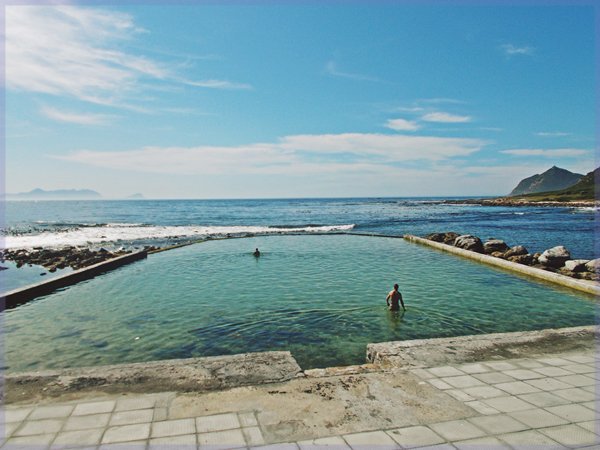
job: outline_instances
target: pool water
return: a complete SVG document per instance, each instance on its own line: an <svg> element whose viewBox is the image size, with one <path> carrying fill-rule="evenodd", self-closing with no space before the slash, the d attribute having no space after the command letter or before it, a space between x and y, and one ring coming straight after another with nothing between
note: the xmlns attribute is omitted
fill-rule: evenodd
<svg viewBox="0 0 600 450"><path fill-rule="evenodd" d="M535 282L467 260L397 239L346 235L322 236L275 236L211 241L153 255L149 258L68 288L4 313L5 365L9 371L97 365L275 350L290 350L303 368L364 363L367 343L386 341L540 329L595 324L596 304L593 297ZM405 313L387 311L385 298L395 282L399 283L407 308ZM256 247L262 252L258 259L251 254Z"/></svg>

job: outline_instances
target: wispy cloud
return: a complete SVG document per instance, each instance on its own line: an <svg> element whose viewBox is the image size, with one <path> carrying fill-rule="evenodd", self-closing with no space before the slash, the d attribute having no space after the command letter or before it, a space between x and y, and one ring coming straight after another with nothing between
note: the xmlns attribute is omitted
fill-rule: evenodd
<svg viewBox="0 0 600 450"><path fill-rule="evenodd" d="M66 156L53 156L58 159L99 167L141 172L183 174L222 174L245 173L282 174L316 171L321 172L353 171L367 168L380 170L394 163L410 161L428 161L432 162L467 156L480 150L486 143L479 139L354 133L342 134L304 135L285 136L272 143L258 143L241 146L222 147L208 146L186 147L149 147L119 152L78 151Z"/></svg>
<svg viewBox="0 0 600 450"><path fill-rule="evenodd" d="M397 119L390 119L386 122L385 127L398 131L414 131L419 130L420 126L417 122L413 121L406 120L406 119L399 118Z"/></svg>
<svg viewBox="0 0 600 450"><path fill-rule="evenodd" d="M535 48L530 46L516 46L512 44L504 44L500 46L500 48L506 56L523 55L533 55L535 52Z"/></svg>
<svg viewBox="0 0 600 450"><path fill-rule="evenodd" d="M352 73L343 71L338 68L336 62L331 60L326 63L325 68L326 73L332 76L346 78L361 81L368 81L377 82L381 81L379 78L367 75L356 73Z"/></svg>
<svg viewBox="0 0 600 450"><path fill-rule="evenodd" d="M249 85L222 80L182 80L181 75L173 72L171 68L151 59L121 50L121 46L146 31L138 28L130 15L119 12L72 6L6 6L6 83L8 88L39 93L70 96L83 101L112 106L128 106L126 102L137 100L143 83L181 83L205 88L222 89L247 89Z"/></svg>
<svg viewBox="0 0 600 450"><path fill-rule="evenodd" d="M81 113L76 113L59 110L53 107L43 106L40 110L41 114L53 120L60 122L70 123L84 125L107 125L113 117L111 116L101 114Z"/></svg>
<svg viewBox="0 0 600 450"><path fill-rule="evenodd" d="M561 137L568 136L571 134L570 133L563 132L557 131L555 132L538 132L534 134L541 137Z"/></svg>
<svg viewBox="0 0 600 450"><path fill-rule="evenodd" d="M517 156L538 156L550 158L561 157L577 157L587 155L589 155L590 151L586 149L568 148L561 148L557 149L514 149L504 150L500 151L500 153L512 155Z"/></svg>
<svg viewBox="0 0 600 450"><path fill-rule="evenodd" d="M442 97L437 97L433 98L426 98L417 100L417 102L433 104L462 104L466 103L462 100L450 98Z"/></svg>
<svg viewBox="0 0 600 450"><path fill-rule="evenodd" d="M421 119L428 122L445 123L461 123L470 122L472 117L466 116L450 114L445 112L432 112L427 114L423 115Z"/></svg>

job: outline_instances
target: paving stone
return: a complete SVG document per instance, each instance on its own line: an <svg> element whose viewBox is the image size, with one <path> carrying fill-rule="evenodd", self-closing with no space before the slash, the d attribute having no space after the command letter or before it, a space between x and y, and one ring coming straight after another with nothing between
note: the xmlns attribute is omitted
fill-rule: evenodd
<svg viewBox="0 0 600 450"><path fill-rule="evenodd" d="M112 426L133 424L142 423L147 423L152 422L154 413L153 409L144 409L140 410L126 410L113 413L110 419L109 425Z"/></svg>
<svg viewBox="0 0 600 450"><path fill-rule="evenodd" d="M169 448L174 450L177 448L183 450L186 448L181 446L191 446L187 448L195 448L197 443L197 439L196 434L185 434L187 435L170 436L166 437L154 438L150 439L149 444L151 450L157 450L162 447L163 448Z"/></svg>
<svg viewBox="0 0 600 450"><path fill-rule="evenodd" d="M572 375L573 373L563 369L564 368L553 366L544 366L544 367L532 369L536 372L548 377L554 377L559 376Z"/></svg>
<svg viewBox="0 0 600 450"><path fill-rule="evenodd" d="M334 436L330 437L322 438L312 440L308 440L302 441L297 443L301 450L324 450L328 449L335 450L350 450L350 448L346 442L339 436Z"/></svg>
<svg viewBox="0 0 600 450"><path fill-rule="evenodd" d="M569 355L563 356L563 360L564 359L577 363L582 364L593 364L595 363L595 359L593 357L589 356L576 354L577 355Z"/></svg>
<svg viewBox="0 0 600 450"><path fill-rule="evenodd" d="M4 412L4 419L6 423L13 422L20 422L26 419L29 414L34 408L6 408Z"/></svg>
<svg viewBox="0 0 600 450"><path fill-rule="evenodd" d="M155 408L154 411L152 420L156 422L159 421L163 421L168 419L168 412L167 408Z"/></svg>
<svg viewBox="0 0 600 450"><path fill-rule="evenodd" d="M492 435L497 434L514 432L529 429L526 425L505 414L501 414L499 415L492 415L475 417L467 419L469 421L486 432L487 433Z"/></svg>
<svg viewBox="0 0 600 450"><path fill-rule="evenodd" d="M517 369L519 367L506 361L494 361L492 362L485 362L485 366L486 365L492 369L497 371L501 371Z"/></svg>
<svg viewBox="0 0 600 450"><path fill-rule="evenodd" d="M81 403L77 404L72 414L74 416L104 413L108 413L112 412L115 406L116 402L113 400L109 401L105 401L86 403Z"/></svg>
<svg viewBox="0 0 600 450"><path fill-rule="evenodd" d="M483 400L481 401L490 406L502 412L511 412L532 409L534 406L516 397L499 397Z"/></svg>
<svg viewBox="0 0 600 450"><path fill-rule="evenodd" d="M596 391L596 386L592 386L594 385L590 386L584 386L580 388L588 392L595 393Z"/></svg>
<svg viewBox="0 0 600 450"><path fill-rule="evenodd" d="M449 441L457 441L480 437L485 435L485 432L475 426L466 420L455 420L432 424L429 427L435 432L444 438Z"/></svg>
<svg viewBox="0 0 600 450"><path fill-rule="evenodd" d="M82 416L75 416L69 417L65 423L64 430L67 431L71 431L106 427L110 418L110 414L106 413L107 414L98 414Z"/></svg>
<svg viewBox="0 0 600 450"><path fill-rule="evenodd" d="M542 379L527 380L526 383L531 385L541 390L548 391L553 391L561 389L567 389L571 387L571 386L565 383L560 381L553 378L540 378Z"/></svg>
<svg viewBox="0 0 600 450"><path fill-rule="evenodd" d="M135 396L137 397L123 398L118 399L116 404L115 411L119 412L121 411L138 410L149 409L154 408L156 401L156 397L139 396Z"/></svg>
<svg viewBox="0 0 600 450"><path fill-rule="evenodd" d="M580 403L581 405L586 407L590 409L595 412L596 412L598 405L596 401L588 401L590 402L586 402Z"/></svg>
<svg viewBox="0 0 600 450"><path fill-rule="evenodd" d="M433 378L436 376L434 375L426 369L412 369L414 370L410 370L410 373L424 380L428 379Z"/></svg>
<svg viewBox="0 0 600 450"><path fill-rule="evenodd" d="M173 436L196 433L195 421L192 417L187 419L168 420L166 421L152 423L150 437L155 438Z"/></svg>
<svg viewBox="0 0 600 450"><path fill-rule="evenodd" d="M531 410L513 412L509 414L510 416L532 428L540 428L561 425L568 423L565 419L554 414L546 410L539 408Z"/></svg>
<svg viewBox="0 0 600 450"><path fill-rule="evenodd" d="M575 446L584 446L598 443L598 437L593 433L574 424L566 425L542 429L540 431L561 444L572 447Z"/></svg>
<svg viewBox="0 0 600 450"><path fill-rule="evenodd" d="M568 404L566 405L547 407L546 410L571 422L579 422L593 420L595 419L595 412L583 406L576 404Z"/></svg>
<svg viewBox="0 0 600 450"><path fill-rule="evenodd" d="M12 437L6 441L6 442L2 447L2 449L21 450L27 450L40 449L49 446L56 436L53 432L52 434L43 434L24 436L16 437Z"/></svg>
<svg viewBox="0 0 600 450"><path fill-rule="evenodd" d="M11 436L14 432L21 424L20 422L11 422L9 423L5 423L4 426L4 433L3 437L0 433L0 444L1 444L3 440ZM1 430L2 425L0 423L0 432Z"/></svg>
<svg viewBox="0 0 600 450"><path fill-rule="evenodd" d="M299 448L297 444L295 443L279 443L275 444L272 444L264 446L255 447L251 447L251 450L298 450Z"/></svg>
<svg viewBox="0 0 600 450"><path fill-rule="evenodd" d="M532 370L524 369L518 369L505 371L503 373L519 380L527 380L539 378L543 378L543 375Z"/></svg>
<svg viewBox="0 0 600 450"><path fill-rule="evenodd" d="M228 413L224 414L200 417L196 418L197 433L205 433L225 430L237 428L241 426L237 416L235 413Z"/></svg>
<svg viewBox="0 0 600 450"><path fill-rule="evenodd" d="M494 437L489 436L475 439L454 442L452 443L457 449L462 450L471 450L492 449L494 450L509 449L511 448Z"/></svg>
<svg viewBox="0 0 600 450"><path fill-rule="evenodd" d="M534 369L544 367L541 363L535 360L525 359L527 360L521 360L513 361L513 363L522 368L529 369Z"/></svg>
<svg viewBox="0 0 600 450"><path fill-rule="evenodd" d="M565 404L569 402L569 401L561 397L552 394L548 392L537 392L528 394L520 395L517 397L536 406L541 407L553 406Z"/></svg>
<svg viewBox="0 0 600 450"><path fill-rule="evenodd" d="M488 372L491 370L489 367L483 364L477 363L473 363L469 364L465 364L460 366L458 366L458 369L467 374L474 374Z"/></svg>
<svg viewBox="0 0 600 450"><path fill-rule="evenodd" d="M52 447L54 448L58 446L78 446L78 447L99 445L104 429L85 429L87 430L68 431L59 433L53 443Z"/></svg>
<svg viewBox="0 0 600 450"><path fill-rule="evenodd" d="M499 412L498 410L490 406L485 404L480 401L473 401L469 402L466 402L465 405L469 406L479 413L485 415L498 414Z"/></svg>
<svg viewBox="0 0 600 450"><path fill-rule="evenodd" d="M477 399L484 399L507 395L501 390L491 386L478 386L474 387L463 389L463 392L469 396L473 397Z"/></svg>
<svg viewBox="0 0 600 450"><path fill-rule="evenodd" d="M147 441L145 440L137 440L135 441L129 441L125 443L105 444L101 445L97 450L147 450ZM156 450L152 448L148 450Z"/></svg>
<svg viewBox="0 0 600 450"><path fill-rule="evenodd" d="M419 447L419 450L456 450L456 446L455 448L452 444L446 443L444 444L440 444L431 446ZM375 450L377 449L373 449L371 450Z"/></svg>
<svg viewBox="0 0 600 450"><path fill-rule="evenodd" d="M489 373L475 374L472 376L487 384L495 384L515 381L516 379L501 372L487 372Z"/></svg>
<svg viewBox="0 0 600 450"><path fill-rule="evenodd" d="M408 448L428 446L444 443L446 441L426 426L411 426L413 427L400 428L395 430L387 431L388 434L399 444L404 448Z"/></svg>
<svg viewBox="0 0 600 450"><path fill-rule="evenodd" d="M555 378L555 379L566 383L571 385L575 387L590 386L596 384L596 380L593 378L586 375L575 374L575 375L564 376Z"/></svg>
<svg viewBox="0 0 600 450"><path fill-rule="evenodd" d="M265 441L261 431L258 426L254 426L250 427L242 428L242 432L246 441L246 443L250 446L264 445Z"/></svg>
<svg viewBox="0 0 600 450"><path fill-rule="evenodd" d="M572 402L580 402L595 401L595 393L584 390L580 388L572 388L568 389L554 391L554 394Z"/></svg>
<svg viewBox="0 0 600 450"><path fill-rule="evenodd" d="M35 408L31 413L28 418L30 420L35 420L57 418L64 418L69 416L74 409L74 405L50 405L46 406L40 406Z"/></svg>
<svg viewBox="0 0 600 450"><path fill-rule="evenodd" d="M434 378L426 381L429 383L433 386L437 388L443 390L450 389L453 387L440 379Z"/></svg>
<svg viewBox="0 0 600 450"><path fill-rule="evenodd" d="M551 357L553 358L542 358L538 359L538 361L544 364L555 366L559 366L572 364L572 362L565 359L556 357Z"/></svg>
<svg viewBox="0 0 600 450"><path fill-rule="evenodd" d="M577 425L599 436L600 436L600 421L596 420L592 420L590 421L578 422Z"/></svg>
<svg viewBox="0 0 600 450"><path fill-rule="evenodd" d="M517 395L537 392L541 391L537 388L533 387L533 386L522 381L513 381L513 382L497 384L493 386L506 392L513 395Z"/></svg>
<svg viewBox="0 0 600 450"><path fill-rule="evenodd" d="M475 398L469 395L461 390L457 389L449 389L444 391L446 393L450 395L454 398L458 400L463 402L475 400Z"/></svg>
<svg viewBox="0 0 600 450"><path fill-rule="evenodd" d="M258 423L255 415L254 412L242 412L237 414L241 425L243 427L247 427L258 426Z"/></svg>
<svg viewBox="0 0 600 450"><path fill-rule="evenodd" d="M576 374L582 374L593 373L596 371L594 365L578 364L574 364L570 365L562 366L562 368Z"/></svg>
<svg viewBox="0 0 600 450"><path fill-rule="evenodd" d="M43 419L45 420L30 421L26 421L22 427L17 430L14 434L16 436L24 436L33 435L50 434L57 433L62 427L63 421L59 419Z"/></svg>
<svg viewBox="0 0 600 450"><path fill-rule="evenodd" d="M231 429L229 430L198 434L198 444L200 449L206 448L212 450L216 450L238 448L247 446L243 435L241 429Z"/></svg>
<svg viewBox="0 0 600 450"><path fill-rule="evenodd" d="M459 370L454 367L448 366L444 366L440 367L430 368L427 370L432 374L437 377L451 377L456 376L465 375L465 373Z"/></svg>
<svg viewBox="0 0 600 450"><path fill-rule="evenodd" d="M118 426L111 427L107 429L102 439L102 444L108 444L122 442L135 441L148 438L150 434L150 423L141 424Z"/></svg>
<svg viewBox="0 0 600 450"><path fill-rule="evenodd" d="M498 438L516 449L531 450L537 449L542 450L542 449L547 450L560 448L557 442L535 430L528 430L519 432L499 435Z"/></svg>
<svg viewBox="0 0 600 450"><path fill-rule="evenodd" d="M445 382L450 385L456 388L466 388L476 386L480 386L484 384L484 383L477 379L469 375L461 375L463 376L449 377L441 378L441 381Z"/></svg>
<svg viewBox="0 0 600 450"><path fill-rule="evenodd" d="M374 431L368 432L350 434L342 436L345 440L354 450L358 449L363 450L375 448L379 450L390 449L398 449L399 447L393 439L389 435L382 431Z"/></svg>

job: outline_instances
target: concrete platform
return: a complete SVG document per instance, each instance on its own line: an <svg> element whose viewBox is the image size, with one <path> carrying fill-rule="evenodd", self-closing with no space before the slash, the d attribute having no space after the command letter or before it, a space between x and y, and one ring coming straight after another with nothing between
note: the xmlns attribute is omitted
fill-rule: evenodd
<svg viewBox="0 0 600 450"><path fill-rule="evenodd" d="M1 448L113 448L128 449L191 448L356 449L445 448L496 449L597 448L600 443L600 424L596 412L599 355L595 351L595 332L582 328L578 334L574 329L564 330L565 340L558 350L549 345L535 346L535 339L525 346L526 338L514 344L520 353L493 354L482 352L481 357L460 351L442 364L398 365L376 363L352 367L321 369L302 372L287 380L190 392L175 390L169 392L133 393L125 388L113 393L90 390L55 392L50 395L39 394L36 400L11 401L6 407L3 421L6 440ZM20 384L7 385L7 397L16 398ZM415 348L425 347L421 341Z"/></svg>

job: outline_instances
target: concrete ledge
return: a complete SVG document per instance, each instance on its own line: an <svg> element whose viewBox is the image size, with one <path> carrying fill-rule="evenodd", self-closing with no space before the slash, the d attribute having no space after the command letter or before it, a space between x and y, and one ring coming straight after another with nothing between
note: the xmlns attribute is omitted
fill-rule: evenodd
<svg viewBox="0 0 600 450"><path fill-rule="evenodd" d="M105 272L109 271L138 260L144 259L148 256L146 250L134 253L128 254L92 265L43 282L17 289L1 294L0 301L4 303L2 310L6 308L12 308L32 300L37 297L49 294L58 289L72 285L81 281L89 279Z"/></svg>
<svg viewBox="0 0 600 450"><path fill-rule="evenodd" d="M499 258L466 250L445 244L432 241L412 235L405 235L404 239L408 241L428 246L450 253L483 263L515 272L540 280L546 281L554 284L585 292L593 295L600 296L600 285L593 281L575 279L567 276L550 272L540 269L516 263Z"/></svg>
<svg viewBox="0 0 600 450"><path fill-rule="evenodd" d="M594 326L584 326L567 328L507 333L500 333L441 338L374 343L367 345L367 361L383 368L400 368L407 369L417 367L433 367L442 365L498 359L515 358L554 352L564 352L584 349L589 350L595 349L595 341L600 335L600 331Z"/></svg>
<svg viewBox="0 0 600 450"><path fill-rule="evenodd" d="M271 352L248 353L226 356L206 357L80 368L76 368L5 374L4 385L5 401L12 402L65 395L70 393L93 392L115 393L122 392L161 392L168 391L191 392L203 392L235 387L288 381L301 375L301 369L289 351L273 351Z"/></svg>

